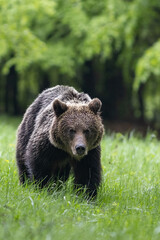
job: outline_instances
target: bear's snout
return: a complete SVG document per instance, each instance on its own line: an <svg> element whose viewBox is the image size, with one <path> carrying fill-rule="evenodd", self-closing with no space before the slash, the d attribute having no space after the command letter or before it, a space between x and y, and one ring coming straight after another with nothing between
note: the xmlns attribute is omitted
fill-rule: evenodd
<svg viewBox="0 0 160 240"><path fill-rule="evenodd" d="M86 146L82 144L79 144L75 146L76 151L79 156L84 155L84 154L86 150Z"/></svg>
<svg viewBox="0 0 160 240"><path fill-rule="evenodd" d="M88 151L87 146L86 139L83 133L79 131L79 132L76 133L72 142L71 143L71 148L73 156L77 159L80 159L87 154Z"/></svg>

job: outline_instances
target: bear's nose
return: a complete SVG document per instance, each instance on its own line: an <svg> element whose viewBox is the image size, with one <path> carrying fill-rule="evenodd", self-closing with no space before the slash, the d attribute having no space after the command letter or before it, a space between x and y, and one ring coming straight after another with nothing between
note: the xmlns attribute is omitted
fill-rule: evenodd
<svg viewBox="0 0 160 240"><path fill-rule="evenodd" d="M85 145L76 145L76 147L75 148L78 155L83 155L85 153L85 149L86 151Z"/></svg>

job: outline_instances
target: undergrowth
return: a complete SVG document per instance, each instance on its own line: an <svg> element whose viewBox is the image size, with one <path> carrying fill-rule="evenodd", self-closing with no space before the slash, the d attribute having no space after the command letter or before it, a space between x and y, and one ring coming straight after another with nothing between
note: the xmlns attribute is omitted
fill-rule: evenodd
<svg viewBox="0 0 160 240"><path fill-rule="evenodd" d="M15 156L16 130L19 123L19 119L4 117L0 117L0 239L15 240L23 239L27 240L34 239L36 240L67 239L99 240L104 239L130 240L143 239L147 240L152 239L160 239L160 148L160 144L154 133L148 133L145 138L140 137L133 133L124 135L120 134L106 134L101 144L102 152L103 180L99 190L97 199L93 201L88 201L85 196L85 193L78 195L73 188L72 176L65 184L61 183L52 187L52 192L47 189L40 190L30 183L23 186L19 185Z"/></svg>

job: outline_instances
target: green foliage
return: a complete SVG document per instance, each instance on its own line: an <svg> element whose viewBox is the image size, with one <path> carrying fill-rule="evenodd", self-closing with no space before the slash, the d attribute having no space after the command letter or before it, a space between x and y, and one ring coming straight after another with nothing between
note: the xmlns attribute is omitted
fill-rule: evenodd
<svg viewBox="0 0 160 240"><path fill-rule="evenodd" d="M48 69L55 66L60 68L60 72L64 72L71 75L75 73L76 67L87 59L91 59L94 55L101 54L105 57L110 56L112 49L112 41L119 38L119 28L121 24L117 20L118 15L122 12L115 10L118 4L120 11L123 4L116 0L113 1L109 0L103 1L99 3L88 1L69 0L65 1L52 1L54 0L40 1L35 0L33 1L26 0L22 2L17 0L13 1L10 0L6 2L1 0L0 4L1 22L2 25L0 43L3 47L0 51L0 60L5 62L4 73L6 74L11 66L12 65L16 65L17 71L22 72L35 63L39 65L44 69Z"/></svg>
<svg viewBox="0 0 160 240"><path fill-rule="evenodd" d="M144 95L143 95L145 106L145 115L146 119L153 120L153 118L156 124L156 127L159 127L160 113L159 108L160 110L160 94L159 96L160 88L160 80L159 82L160 74L160 58L159 54L160 50L160 41L157 41L155 44L146 50L143 56L138 60L136 68L136 76L134 84L134 89L136 92L143 83L144 87Z"/></svg>
<svg viewBox="0 0 160 240"><path fill-rule="evenodd" d="M142 96L144 111L143 115L146 120L154 121L158 123L160 116L159 96L160 84L159 80L160 74L160 60L159 56L160 46L159 40L160 34L159 24L160 20L160 2L156 0L152 1L146 0L135 0L128 4L128 8L125 15L126 17L126 26L124 29L124 40L125 44L121 54L120 53L119 62L123 69L123 75L126 82L126 86L133 86L134 93L133 96L133 104L135 112L140 108L139 104L137 100L139 88L143 86ZM138 104L134 104L135 101Z"/></svg>
<svg viewBox="0 0 160 240"><path fill-rule="evenodd" d="M5 1L1 0L0 3L1 8L0 9L1 35L0 33L0 44L3 48L1 47L0 53L1 61L6 63L3 70L5 74L6 74L11 66L14 65L17 67L17 71L23 71L30 65L38 61L40 61L46 48L46 44L35 34L33 28L30 26L36 25L38 29L43 18L47 18L49 20L54 14L55 3L51 0L43 1L35 1L37 0L31 1L27 0L23 1L16 0L12 1Z"/></svg>
<svg viewBox="0 0 160 240"><path fill-rule="evenodd" d="M30 92L39 93L38 87L43 77L41 73L43 72L47 73L50 85L59 83L59 79L65 79L65 83L73 84L78 78L78 84L79 88L87 79L83 80L83 71L86 61L91 61L98 60L94 67L95 72L104 69L100 74L103 79L99 80L99 85L107 85L108 77L105 72L106 64L113 63L116 69L110 69L110 75L114 75L114 73L120 69L124 84L123 88L126 89L128 97L124 102L128 102L132 95L133 102L131 103L134 113L140 108L137 95L131 91L134 90L138 92L143 83L145 87L142 95L145 113L140 113L148 120L154 120L154 112L158 112L160 117L159 106L150 103L149 98L153 98L157 103L158 91L155 95L152 90L157 83L160 89L159 79L160 75L160 59L159 55L160 45L160 30L159 26L160 18L160 0L134 0L130 1L124 0L103 0L99 1L93 0L32 0L26 0L22 1L18 0L0 0L0 21L1 25L0 36L0 53L1 73L3 76L9 74L10 68L14 65L19 75L19 91L22 96L26 95ZM30 84L33 80L36 82L33 89ZM100 95L104 96L103 86ZM18 97L20 103L21 96ZM150 114L146 113L149 109Z"/></svg>
<svg viewBox="0 0 160 240"><path fill-rule="evenodd" d="M144 91L143 96L145 104L145 115L146 119L153 120L154 118L155 123L155 127L159 127L160 115L160 110L159 112L160 106L160 94L159 96L160 88L160 80L159 82L160 74L160 58L159 54L160 50L160 42L159 40L155 43L145 51L144 55L138 60L136 68L136 76L134 84L134 90L137 91L142 83L144 86Z"/></svg>
<svg viewBox="0 0 160 240"><path fill-rule="evenodd" d="M146 50L143 56L139 60L137 64L136 75L135 86L134 84L135 89L139 88L140 83L144 83L153 77L153 82L155 77L159 77L160 73L160 54L159 56L160 48L160 41L157 41L153 46Z"/></svg>
<svg viewBox="0 0 160 240"><path fill-rule="evenodd" d="M15 161L15 140L16 130L19 120L14 118L0 117L0 161L1 165L0 174L0 239L16 240L23 239L29 240L30 239L87 239L99 240L109 239L126 240L130 239L139 240L143 239L147 240L152 239L158 240L160 236L160 228L159 221L160 207L159 203L160 193L160 189L159 185L160 179L160 171L159 156L160 152L159 143L154 133L148 133L145 139L136 136L132 132L125 136L119 133L115 134L106 135L102 142L103 183L99 191L97 200L89 202L85 199L85 193L81 196L77 196L73 189L72 179L58 187L53 188L53 192L48 192L47 189L40 190L31 185L21 186L18 182L18 178L17 169Z"/></svg>

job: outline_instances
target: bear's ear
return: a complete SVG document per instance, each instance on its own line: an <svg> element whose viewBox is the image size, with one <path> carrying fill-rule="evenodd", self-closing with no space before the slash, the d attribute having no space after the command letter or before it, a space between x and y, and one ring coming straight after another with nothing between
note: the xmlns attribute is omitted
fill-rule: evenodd
<svg viewBox="0 0 160 240"><path fill-rule="evenodd" d="M96 114L100 111L102 105L101 101L97 98L95 98L89 103L88 107L89 105L90 110Z"/></svg>
<svg viewBox="0 0 160 240"><path fill-rule="evenodd" d="M63 102L58 99L56 99L53 103L53 109L57 117L58 117L68 109L67 105Z"/></svg>

